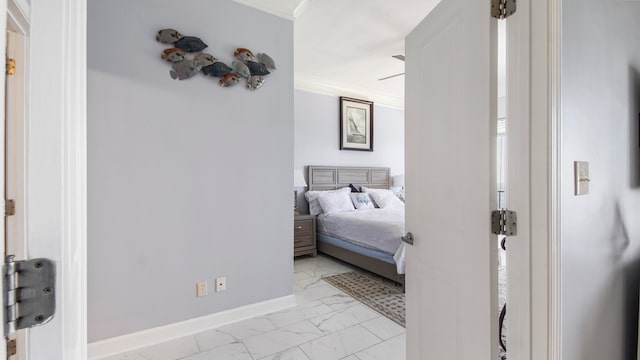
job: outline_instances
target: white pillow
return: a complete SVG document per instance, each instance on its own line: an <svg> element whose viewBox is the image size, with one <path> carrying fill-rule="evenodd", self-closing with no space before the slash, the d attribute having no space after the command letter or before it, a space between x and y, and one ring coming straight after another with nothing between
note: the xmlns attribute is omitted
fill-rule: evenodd
<svg viewBox="0 0 640 360"><path fill-rule="evenodd" d="M363 186L362 187L362 192L365 193L383 192L389 192L392 191L387 189L371 188Z"/></svg>
<svg viewBox="0 0 640 360"><path fill-rule="evenodd" d="M307 191L305 194L305 198L307 199L309 206L309 211L311 215L318 215L323 213L323 210L318 200L318 196L322 193L336 192L340 192L340 191L348 193L350 192L350 188L346 187L337 190L317 191Z"/></svg>
<svg viewBox="0 0 640 360"><path fill-rule="evenodd" d="M353 203L358 210L363 209L371 209L375 208L375 205L372 199L368 193L351 193L350 195Z"/></svg>
<svg viewBox="0 0 640 360"><path fill-rule="evenodd" d="M378 207L383 208L391 206L404 205L404 204L391 190L385 189L375 189L363 187L363 192L369 194L373 200L374 200Z"/></svg>
<svg viewBox="0 0 640 360"><path fill-rule="evenodd" d="M351 192L350 188L346 188L345 187L346 191L331 191L323 192L318 195L318 200L322 208L323 212L327 215L329 215L342 212L353 211L355 210L354 206L351 200L350 193Z"/></svg>
<svg viewBox="0 0 640 360"><path fill-rule="evenodd" d="M320 192L321 191L308 191L305 193L305 197L309 205L309 211L311 215L318 215L322 213L322 209L319 203L317 198Z"/></svg>

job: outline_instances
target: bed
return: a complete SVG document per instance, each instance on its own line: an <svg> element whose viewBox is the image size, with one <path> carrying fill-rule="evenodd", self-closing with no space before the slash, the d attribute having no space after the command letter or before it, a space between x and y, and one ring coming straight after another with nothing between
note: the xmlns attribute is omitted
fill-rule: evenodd
<svg viewBox="0 0 640 360"><path fill-rule="evenodd" d="M318 251L369 271L404 285L404 245L400 239L404 234L404 205L381 209L361 210L329 215L323 214L317 215L317 243ZM380 167L308 166L308 173L309 191L337 190L352 185L359 189L366 187L372 189L390 189L390 168Z"/></svg>

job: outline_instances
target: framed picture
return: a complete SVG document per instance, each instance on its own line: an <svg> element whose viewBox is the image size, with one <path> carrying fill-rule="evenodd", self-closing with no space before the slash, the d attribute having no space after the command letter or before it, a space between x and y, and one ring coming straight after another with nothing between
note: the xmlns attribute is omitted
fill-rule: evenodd
<svg viewBox="0 0 640 360"><path fill-rule="evenodd" d="M350 150L373 151L373 102L344 97L340 97L340 150Z"/></svg>

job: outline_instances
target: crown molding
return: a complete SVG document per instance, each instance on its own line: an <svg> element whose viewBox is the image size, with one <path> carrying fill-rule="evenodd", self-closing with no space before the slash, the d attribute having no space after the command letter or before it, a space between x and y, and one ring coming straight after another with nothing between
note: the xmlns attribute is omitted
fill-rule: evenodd
<svg viewBox="0 0 640 360"><path fill-rule="evenodd" d="M294 20L302 14L309 6L313 0L302 0L293 10L289 7L285 6L279 6L276 1L253 0L232 0L235 2L267 13L276 16L289 20Z"/></svg>
<svg viewBox="0 0 640 360"><path fill-rule="evenodd" d="M289 20L294 20L307 10L313 1L314 0L302 0L294 9L284 6L278 6L275 1L253 0L232 0L235 2L267 13L273 15Z"/></svg>
<svg viewBox="0 0 640 360"><path fill-rule="evenodd" d="M294 84L295 89L331 96L346 96L371 101L378 105L397 109L404 110L404 97L400 96L396 96L386 93L364 87L355 86L343 83L335 82L311 76L307 76L296 74Z"/></svg>
<svg viewBox="0 0 640 360"><path fill-rule="evenodd" d="M293 13L287 10L277 6L273 6L272 4L268 4L262 1L246 0L233 0L234 2L256 9L275 16L283 18L289 20L294 20Z"/></svg>
<svg viewBox="0 0 640 360"><path fill-rule="evenodd" d="M294 18L298 18L299 17L308 9L311 4L313 0L302 0L294 10L293 15Z"/></svg>

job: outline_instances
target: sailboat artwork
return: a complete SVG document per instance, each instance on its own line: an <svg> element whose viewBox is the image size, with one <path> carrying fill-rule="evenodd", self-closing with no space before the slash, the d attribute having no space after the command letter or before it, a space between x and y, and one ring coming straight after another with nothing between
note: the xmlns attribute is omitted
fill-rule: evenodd
<svg viewBox="0 0 640 360"><path fill-rule="evenodd" d="M349 150L373 151L373 102L345 97L340 97L340 150Z"/></svg>
<svg viewBox="0 0 640 360"><path fill-rule="evenodd" d="M359 108L347 107L347 122L348 120L347 129L347 142L350 143L362 144L366 144L366 139L365 130L366 126L365 121L366 111Z"/></svg>

